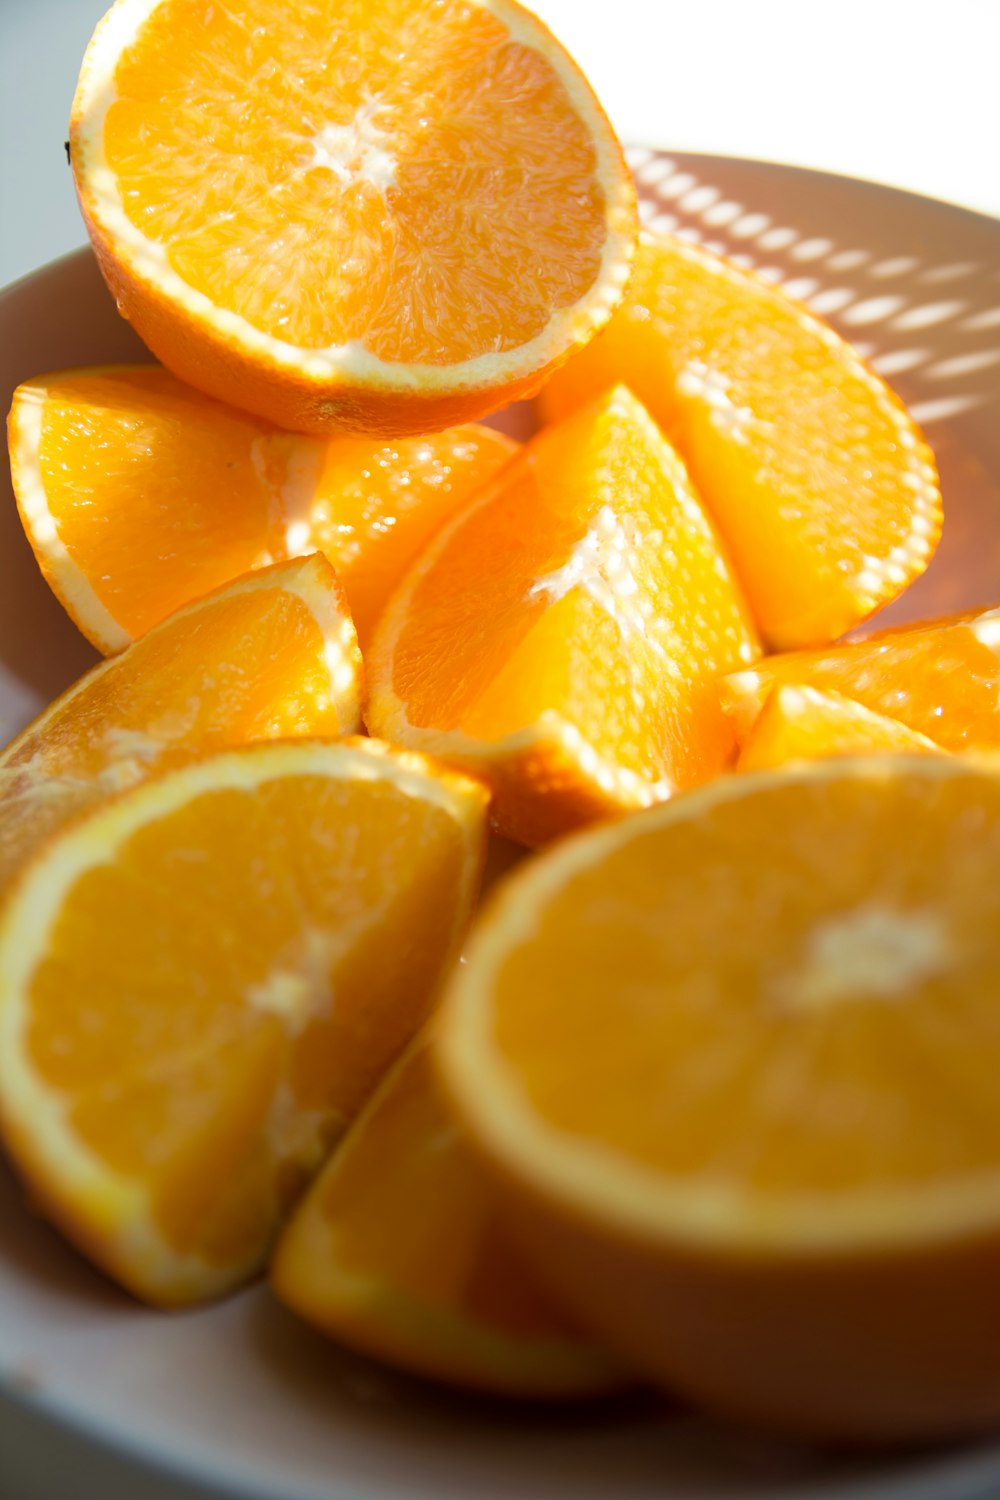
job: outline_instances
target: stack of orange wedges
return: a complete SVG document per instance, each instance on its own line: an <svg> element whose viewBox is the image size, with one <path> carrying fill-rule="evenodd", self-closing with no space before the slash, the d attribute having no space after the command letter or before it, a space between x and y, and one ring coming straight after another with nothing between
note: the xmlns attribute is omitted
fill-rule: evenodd
<svg viewBox="0 0 1000 1500"><path fill-rule="evenodd" d="M275 0L117 0L87 48L73 108L70 154L82 212L108 286L158 362L41 372L15 390L8 426L12 481L25 532L52 591L105 658L0 752L0 1137L38 1204L93 1261L138 1297L159 1305L196 1304L266 1272L278 1298L338 1340L413 1373L498 1394L555 1400L653 1381L723 1414L811 1437L868 1441L976 1431L1000 1421L1000 1039L993 1006L1000 947L1000 607L844 640L929 566L943 521L934 457L900 401L835 332L773 286L694 245L641 234L624 155L587 82L557 41L515 0L318 0L306 13ZM482 873L515 865L480 905ZM495 427L479 420L538 392Z"/></svg>

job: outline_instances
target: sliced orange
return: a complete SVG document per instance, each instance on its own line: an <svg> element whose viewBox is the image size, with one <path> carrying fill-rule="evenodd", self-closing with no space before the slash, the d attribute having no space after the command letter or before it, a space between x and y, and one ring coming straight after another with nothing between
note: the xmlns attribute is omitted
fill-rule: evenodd
<svg viewBox="0 0 1000 1500"><path fill-rule="evenodd" d="M513 0L315 0L306 15L283 0L240 0L207 8L202 0L118 0L89 43L70 118L71 157L81 207L104 274L122 312L165 365L203 391L298 431L422 432L483 414L528 391L607 320L626 281L637 229L634 193L619 145L584 76L544 26Z"/></svg>
<svg viewBox="0 0 1000 1500"><path fill-rule="evenodd" d="M848 754L884 752L942 753L938 744L899 721L877 713L835 691L823 692L809 686L782 684L773 689L743 745L736 768L742 771L767 769L794 761Z"/></svg>
<svg viewBox="0 0 1000 1500"><path fill-rule="evenodd" d="M7 426L13 484L26 534L47 580L84 634L104 653L117 651L179 607L256 566L322 549L340 574L363 645L393 586L448 516L516 450L511 440L485 427L465 425L438 435L389 441L377 438L318 439L289 434L206 397L158 366L100 366L36 377L16 389Z"/></svg>
<svg viewBox="0 0 1000 1500"><path fill-rule="evenodd" d="M532 1267L587 1328L652 1377L711 1408L783 1430L827 1438L934 1438L1000 1423L1000 1019L1000 778L958 757L928 755L821 761L797 770L718 778L710 787L565 843L521 868L483 914L439 1017L438 1054L450 1099L501 1195L505 1226Z"/></svg>
<svg viewBox="0 0 1000 1500"><path fill-rule="evenodd" d="M426 1017L439 977L454 955L472 903L482 858L485 796L476 785L368 741L299 741L245 746L159 776L113 800L53 840L19 880L0 918L0 1125L6 1145L39 1204L93 1260L138 1295L160 1305L191 1302L229 1290L261 1268L282 1220L329 1148Z"/></svg>
<svg viewBox="0 0 1000 1500"><path fill-rule="evenodd" d="M278 1295L292 1309L341 1342L413 1373L490 1392L521 1397L568 1397L606 1390L622 1381L618 1367L592 1341L575 1333L528 1277L499 1234L492 1199L479 1169L468 1155L441 1100L430 1063L426 1036L420 1037L392 1070L303 1200L280 1240L270 1276Z"/></svg>
<svg viewBox="0 0 1000 1500"><path fill-rule="evenodd" d="M29 851L70 818L113 792L198 755L255 740L318 734L351 734L360 727L361 665L354 629L333 569L321 554L256 572L174 614L120 655L95 667L52 704L0 754L0 888Z"/></svg>
<svg viewBox="0 0 1000 1500"><path fill-rule="evenodd" d="M370 729L384 738L425 750L482 775L495 792L494 817L502 832L525 843L539 842L582 822L651 803L714 774L727 762L733 742L718 703L715 674L759 655L754 630L719 543L676 456L635 399L623 387L535 437L432 544L387 605L367 658Z"/></svg>
<svg viewBox="0 0 1000 1500"><path fill-rule="evenodd" d="M941 531L941 501L933 455L898 399L833 330L770 284L691 244L643 237L627 300L601 338L557 375L542 394L543 410L556 421L610 383L627 381L683 455L698 490L725 537L762 633L776 650L819 645L836 638L897 595L926 568Z"/></svg>
<svg viewBox="0 0 1000 1500"><path fill-rule="evenodd" d="M751 668L725 677L720 692L741 744L746 738L774 686L788 683L841 693L879 714L895 719L947 750L958 751L1000 747L1000 612L999 608L887 630L861 641L842 643L825 650L768 656Z"/></svg>

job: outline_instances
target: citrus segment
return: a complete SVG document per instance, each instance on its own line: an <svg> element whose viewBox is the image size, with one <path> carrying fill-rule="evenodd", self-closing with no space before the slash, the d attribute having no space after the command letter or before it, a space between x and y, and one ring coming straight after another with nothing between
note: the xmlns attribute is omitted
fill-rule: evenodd
<svg viewBox="0 0 1000 1500"><path fill-rule="evenodd" d="M726 764L733 744L716 695L715 674L760 654L754 631L722 550L675 454L633 397L621 387L528 443L431 545L387 605L367 658L370 729L388 739L426 750L484 776L494 791L494 819L507 835L532 844L597 816L647 804L708 777Z"/></svg>
<svg viewBox="0 0 1000 1500"><path fill-rule="evenodd" d="M841 643L824 650L768 656L747 670L725 676L720 688L723 705L730 714L738 740L744 741L774 686L787 683L807 685L824 692L838 692L955 752L1000 747L1000 608L882 631L861 641Z"/></svg>
<svg viewBox="0 0 1000 1500"><path fill-rule="evenodd" d="M503 1394L521 1396L569 1396L607 1389L621 1379L611 1360L569 1326L531 1282L500 1237L491 1197L442 1103L430 1063L426 1037L421 1037L395 1066L302 1201L280 1241L270 1276L277 1293L289 1307L343 1343L420 1375Z"/></svg>
<svg viewBox="0 0 1000 1500"><path fill-rule="evenodd" d="M16 884L0 924L0 1124L11 1155L44 1208L100 1265L141 1297L161 1304L189 1302L225 1291L259 1269L281 1222L322 1157L426 1017L440 973L454 955L475 894L482 854L485 797L475 784L363 741L300 741L242 747L155 778L107 803L52 841Z"/></svg>
<svg viewBox="0 0 1000 1500"><path fill-rule="evenodd" d="M743 745L737 767L741 771L770 769L792 761L830 756L885 752L941 753L940 747L927 737L884 715L875 713L837 692L822 692L807 686L784 684L774 688Z"/></svg>
<svg viewBox="0 0 1000 1500"><path fill-rule="evenodd" d="M624 286L636 234L635 197L617 140L583 76L549 32L514 0L318 0L306 19L279 0L249 0L211 8L199 0L118 0L91 40L81 71L71 119L71 155L80 202L103 271L122 311L165 365L198 387L295 430L419 432L491 410L527 389L606 320Z"/></svg>
<svg viewBox="0 0 1000 1500"><path fill-rule="evenodd" d="M291 552L319 549L333 562L347 595L363 651L367 651L379 617L396 587L439 530L477 491L506 465L518 447L511 439L491 428L469 423L439 433L387 441L347 436L323 441L298 439L316 445L314 476L307 489L294 488L288 504L287 541Z"/></svg>
<svg viewBox="0 0 1000 1500"><path fill-rule="evenodd" d="M896 596L927 567L941 529L941 503L933 456L897 398L829 327L768 283L698 247L676 240L643 238L626 301L602 336L558 373L541 396L546 415L556 420L615 381L626 381L675 443L728 545L762 634L776 650L819 645L837 637Z"/></svg>
<svg viewBox="0 0 1000 1500"><path fill-rule="evenodd" d="M1000 1420L1000 1107L995 1082L1000 1046L994 997L1000 968L1000 778L955 757L885 757L825 761L800 770L724 778L675 802L568 842L515 873L484 914L439 1019L438 1054L448 1092L477 1154L495 1174L518 1247L585 1324L649 1374L710 1407L777 1427L830 1438L930 1437Z"/></svg>
<svg viewBox="0 0 1000 1500"><path fill-rule="evenodd" d="M259 565L321 549L341 578L363 644L394 585L447 517L516 450L514 443L496 431L469 424L438 435L394 440L344 437L326 440L288 434L202 395L157 366L105 366L39 376L15 390L8 426L12 476L22 521L43 573L81 630L104 652L116 651L189 601Z"/></svg>
<svg viewBox="0 0 1000 1500"><path fill-rule="evenodd" d="M255 572L174 614L119 655L97 666L54 702L0 754L0 889L29 851L69 819L111 793L198 755L255 740L318 734L353 734L360 725L361 669L355 633L333 570L320 554Z"/></svg>

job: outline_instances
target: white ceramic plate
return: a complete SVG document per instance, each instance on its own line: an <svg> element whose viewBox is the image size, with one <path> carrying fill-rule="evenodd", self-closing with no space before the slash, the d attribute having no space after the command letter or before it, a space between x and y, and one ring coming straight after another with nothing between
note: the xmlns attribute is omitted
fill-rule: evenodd
<svg viewBox="0 0 1000 1500"><path fill-rule="evenodd" d="M651 1399L547 1412L469 1400L404 1381L342 1353L295 1322L259 1287L207 1311L169 1316L147 1311L117 1292L28 1212L19 1189L0 1167L0 1413L0 1493L4 1500L156 1500L213 1494L260 1500L664 1500L984 1500L1000 1494L1000 1445L873 1460L834 1460L730 1431ZM654 227L677 229L746 259L825 313L868 354L913 406L939 456L947 504L944 540L930 572L891 613L899 619L1000 600L1000 223L928 200L847 179L759 163L635 150L631 159ZM0 397L35 373L66 366L142 357L143 351L113 308L87 251L49 266L0 295ZM95 659L41 582L6 489L0 497L0 742Z"/></svg>

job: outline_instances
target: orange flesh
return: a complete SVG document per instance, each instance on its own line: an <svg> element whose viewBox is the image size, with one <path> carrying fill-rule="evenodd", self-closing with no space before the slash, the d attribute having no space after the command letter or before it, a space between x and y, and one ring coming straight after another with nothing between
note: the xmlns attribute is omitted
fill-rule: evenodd
<svg viewBox="0 0 1000 1500"><path fill-rule="evenodd" d="M542 1121L575 1142L611 1151L693 1189L799 1194L911 1185L992 1170L1000 1163L1000 1101L994 1081L1000 1030L995 998L1000 965L1000 780L954 764L955 773L925 777L900 760L885 774L772 777L712 805L710 812L660 826L660 810L630 821L628 841L533 907L532 928L504 953L490 985L488 1027L499 1061Z"/></svg>
<svg viewBox="0 0 1000 1500"><path fill-rule="evenodd" d="M254 1253L392 1060L425 1017L440 966L451 945L469 849L453 815L390 784L301 775L278 777L255 788L214 790L136 830L110 860L86 870L70 888L29 986L28 1052L39 1079L64 1097L74 1133L107 1167L150 1186L153 1223L171 1248L221 1264Z"/></svg>
<svg viewBox="0 0 1000 1500"><path fill-rule="evenodd" d="M894 395L858 363L848 346L775 288L699 249L672 240L642 240L627 297L603 333L556 374L541 396L545 415L556 420L615 381L626 381L678 448L725 539L764 637L776 648L819 645L838 636L897 594L926 567L940 532L941 515L932 456Z"/></svg>
<svg viewBox="0 0 1000 1500"><path fill-rule="evenodd" d="M896 720L872 712L842 694L789 685L775 687L768 698L741 751L737 768L743 771L765 769L800 759L881 751L892 752L939 753L937 744Z"/></svg>
<svg viewBox="0 0 1000 1500"><path fill-rule="evenodd" d="M470 424L425 437L387 440L349 437L322 440L283 433L200 394L157 366L119 366L40 377L18 392L44 398L37 456L46 503L60 542L118 624L134 639L183 605L250 569L284 557L322 550L337 568L361 639L365 644L391 590L444 521L517 450L513 441L486 427ZM22 500L26 528L52 584L73 605L71 591L60 588L59 565L36 534ZM16 477L19 440L29 447L15 397L10 436ZM73 606L78 625L92 635L80 606Z"/></svg>
<svg viewBox="0 0 1000 1500"><path fill-rule="evenodd" d="M154 366L65 373L46 386L38 454L46 501L64 547L117 621L134 639L181 606L254 567L285 556L276 485L265 472L265 436L274 429L191 390L162 369Z"/></svg>
<svg viewBox="0 0 1000 1500"><path fill-rule="evenodd" d="M396 1067L315 1184L282 1239L272 1275L282 1300L337 1338L421 1373L502 1390L582 1389L609 1380L609 1365L582 1340L577 1340L513 1258L500 1234L492 1199L439 1096L424 1037Z"/></svg>
<svg viewBox="0 0 1000 1500"><path fill-rule="evenodd" d="M716 537L678 465L628 393L619 391L536 437L481 494L432 555L432 563L419 565L390 604L370 658L373 727L384 734L379 695L387 684L403 703L410 726L464 734L485 744L535 724L545 712L559 714L600 756L648 781L683 786L705 779L725 763L733 743L716 701L713 678L728 663L753 661L759 653L753 629Z"/></svg>
<svg viewBox="0 0 1000 1500"><path fill-rule="evenodd" d="M446 521L466 504L471 496L509 462L518 445L502 434L482 425L466 424L424 437L396 439L383 443L371 439L346 437L323 442L315 495L308 514L308 547L323 551L335 567L348 597L362 649L367 647L376 624L394 588Z"/></svg>
<svg viewBox="0 0 1000 1500"><path fill-rule="evenodd" d="M103 137L130 222L165 249L169 264L190 286L277 340L312 350L358 342L383 361L444 365L517 347L542 332L555 309L572 305L595 281L605 240L605 202L596 181L593 143L553 66L539 52L517 42L487 9L457 0L318 0L305 11L279 0L243 0L237 11L205 0L163 0L119 62Z"/></svg>
<svg viewBox="0 0 1000 1500"><path fill-rule="evenodd" d="M19 736L0 758L0 885L7 879L26 854L56 828L109 793L201 754L259 739L352 732L357 722L345 718L344 700L332 680L324 637L309 601L308 589L314 590L314 603L334 615L339 598L332 570L320 556L279 566L260 578L260 588L219 592L198 609L173 617L110 662L95 669ZM357 693L358 664L342 649ZM306 598L284 585L300 584Z"/></svg>
<svg viewBox="0 0 1000 1500"><path fill-rule="evenodd" d="M723 702L732 714L739 738L744 738L772 687L784 683L806 684L824 691L838 691L877 713L893 718L952 752L1000 745L1000 632L990 610L977 616L959 615L952 619L881 633L866 641L838 645L824 651L792 653L764 658L750 674L731 676L722 685Z"/></svg>

